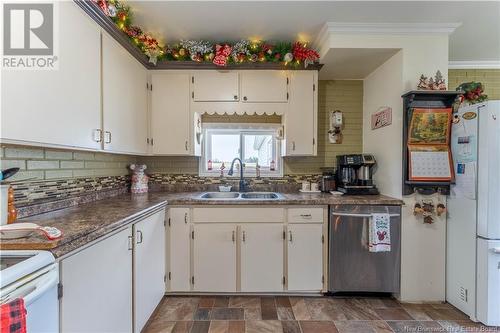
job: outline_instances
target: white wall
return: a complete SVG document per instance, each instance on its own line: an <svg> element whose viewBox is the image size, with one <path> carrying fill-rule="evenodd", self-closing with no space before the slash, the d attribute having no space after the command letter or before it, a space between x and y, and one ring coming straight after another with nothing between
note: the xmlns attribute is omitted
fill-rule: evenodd
<svg viewBox="0 0 500 333"><path fill-rule="evenodd" d="M375 180L382 194L404 199L402 223L402 248L401 289L400 300L409 302L432 301L445 301L445 268L446 222L445 218L437 219L433 225L424 225L421 220L414 217L412 212L415 201L415 195L402 197L402 131L403 107L401 95L407 91L416 89L420 74L433 75L439 68L446 79L448 59L448 39L447 35L419 36L338 36L333 38L337 47L341 45L386 48L400 48L401 50L364 79L363 134L363 151L375 154L378 164ZM391 126L371 131L371 114L377 111L380 106L390 106L393 110L393 121Z"/></svg>

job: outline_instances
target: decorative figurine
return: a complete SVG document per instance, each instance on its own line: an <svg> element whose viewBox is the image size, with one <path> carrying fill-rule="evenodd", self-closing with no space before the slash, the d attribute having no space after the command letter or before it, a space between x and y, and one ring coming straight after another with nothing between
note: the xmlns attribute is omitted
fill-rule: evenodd
<svg viewBox="0 0 500 333"><path fill-rule="evenodd" d="M133 173L132 177L131 192L131 193L135 194L146 193L148 192L148 183L149 177L145 174L144 170L148 167L144 164L131 164L130 167Z"/></svg>

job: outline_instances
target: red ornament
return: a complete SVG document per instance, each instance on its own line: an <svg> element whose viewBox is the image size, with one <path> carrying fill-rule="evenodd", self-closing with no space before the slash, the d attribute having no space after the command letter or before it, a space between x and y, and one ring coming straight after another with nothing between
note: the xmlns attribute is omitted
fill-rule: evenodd
<svg viewBox="0 0 500 333"><path fill-rule="evenodd" d="M218 66L226 66L229 55L230 56L232 49L229 45L225 44L226 45L221 45L217 44L216 47L216 52L215 56L213 60L213 63Z"/></svg>
<svg viewBox="0 0 500 333"><path fill-rule="evenodd" d="M308 48L305 46L300 42L295 42L292 48L292 52L294 59L301 61L306 61L310 63L313 63L319 59L319 55L315 50Z"/></svg>

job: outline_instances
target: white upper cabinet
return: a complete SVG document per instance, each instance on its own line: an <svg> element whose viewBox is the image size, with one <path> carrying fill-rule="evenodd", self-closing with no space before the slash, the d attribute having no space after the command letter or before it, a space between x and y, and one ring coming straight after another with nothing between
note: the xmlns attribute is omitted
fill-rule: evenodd
<svg viewBox="0 0 500 333"><path fill-rule="evenodd" d="M147 152L148 145L147 116L148 95L147 86L147 70L120 45L113 39L103 32L102 41L102 52L103 114L104 150L123 153L142 154Z"/></svg>
<svg viewBox="0 0 500 333"><path fill-rule="evenodd" d="M58 18L60 27L57 37L59 41L59 52L58 56L59 70L2 70L1 110L1 138L3 142L95 149L99 149L101 145L98 133L101 127L100 94L100 30L96 24L72 2L60 2ZM95 141L93 135L97 134Z"/></svg>
<svg viewBox="0 0 500 333"><path fill-rule="evenodd" d="M205 71L197 71L192 73L192 82L193 86L192 97L194 102L237 102L239 99L239 73L235 71L220 71L209 70Z"/></svg>
<svg viewBox="0 0 500 333"><path fill-rule="evenodd" d="M241 83L241 98L244 103L273 103L277 102L286 103L288 98L288 90L287 92L288 80L287 74L285 71L271 70L258 70L254 71L240 71Z"/></svg>
<svg viewBox="0 0 500 333"><path fill-rule="evenodd" d="M191 155L191 127L195 121L191 122L192 117L190 113L190 77L189 73L169 72L159 73L153 72L151 79L152 84L151 101L151 121L152 153L158 155Z"/></svg>
<svg viewBox="0 0 500 333"><path fill-rule="evenodd" d="M285 139L283 142L283 154L286 156L312 156L317 154L317 71L290 71L290 76L289 87L290 95L288 103L288 108L284 117Z"/></svg>

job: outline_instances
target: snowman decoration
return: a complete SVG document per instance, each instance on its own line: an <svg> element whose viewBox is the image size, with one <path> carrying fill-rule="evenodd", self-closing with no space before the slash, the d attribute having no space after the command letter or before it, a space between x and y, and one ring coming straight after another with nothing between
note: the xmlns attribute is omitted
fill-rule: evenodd
<svg viewBox="0 0 500 333"><path fill-rule="evenodd" d="M146 170L147 166L144 164L131 164L130 167L133 173L132 177L131 192L132 194L147 193L148 191L148 181L149 177L146 175L144 171Z"/></svg>

